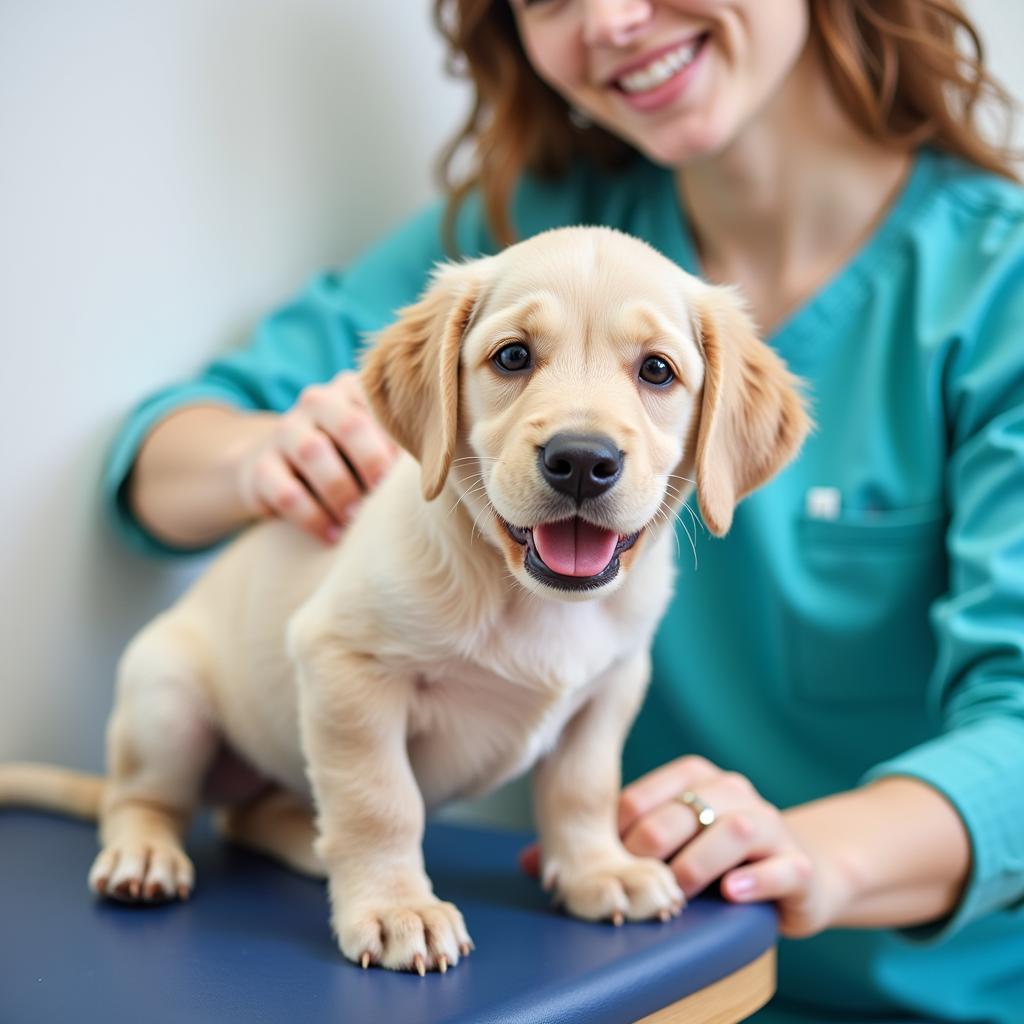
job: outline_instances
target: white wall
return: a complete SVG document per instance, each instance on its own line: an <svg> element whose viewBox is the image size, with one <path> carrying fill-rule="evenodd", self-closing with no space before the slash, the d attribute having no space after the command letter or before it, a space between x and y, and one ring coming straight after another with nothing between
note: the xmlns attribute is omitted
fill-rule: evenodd
<svg viewBox="0 0 1024 1024"><path fill-rule="evenodd" d="M1021 50L1024 45L1024 3L1019 0L961 0L962 4L974 19L980 33L984 47L986 61L1019 104L1024 102L1024 65L1020 58ZM1014 139L1018 150L1024 146L1024 108L1018 115L1014 132ZM1024 160L1020 165L1024 174Z"/></svg>
<svg viewBox="0 0 1024 1024"><path fill-rule="evenodd" d="M0 490L0 759L33 758L98 769L115 660L125 640L175 594L194 570L159 566L120 549L99 522L96 488L103 453L120 413L152 387L195 369L211 352L242 337L257 317L319 267L341 263L432 196L428 166L467 102L463 87L442 77L442 48L428 25L428 0L363 4L342 0L150 0L133 4L104 0L0 0L0 299L2 483ZM997 71L1023 97L1024 5L1006 0L972 0Z"/></svg>
<svg viewBox="0 0 1024 1024"><path fill-rule="evenodd" d="M467 99L462 86L442 76L443 48L430 27L428 3L355 4L348 0L92 0L0 0L0 290L2 477L0 516L0 758L33 757L98 768L115 658L128 637L171 598L192 570L170 569L123 551L98 522L97 481L105 449L121 413L152 387L195 370L214 350L243 337L256 318L319 268L343 262L433 196L429 166L441 141L460 118Z"/></svg>

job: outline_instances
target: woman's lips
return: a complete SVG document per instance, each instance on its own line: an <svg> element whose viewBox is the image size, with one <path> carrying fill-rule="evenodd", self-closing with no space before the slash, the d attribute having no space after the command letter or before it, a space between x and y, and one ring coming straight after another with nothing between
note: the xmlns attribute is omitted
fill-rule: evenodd
<svg viewBox="0 0 1024 1024"><path fill-rule="evenodd" d="M638 85L643 83L644 69L618 76L611 86L616 95L633 109L645 112L657 110L667 106L679 98L687 89L704 61L708 49L707 42L709 37L706 33L698 41L691 59L677 68L663 81L649 88L630 92L622 84L624 78L632 84ZM645 71L652 80L665 73L665 66L657 58Z"/></svg>

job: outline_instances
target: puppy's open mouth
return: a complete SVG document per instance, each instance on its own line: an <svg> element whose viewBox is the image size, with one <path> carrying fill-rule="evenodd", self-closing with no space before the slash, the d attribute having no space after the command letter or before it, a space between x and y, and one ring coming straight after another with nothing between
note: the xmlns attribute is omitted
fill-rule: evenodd
<svg viewBox="0 0 1024 1024"><path fill-rule="evenodd" d="M634 545L641 531L626 535L595 525L578 516L554 522L537 524L533 527L516 527L501 518L502 524L513 540L526 548L524 567L533 577L555 588L569 590L585 590L600 587L614 578L619 571L619 555Z"/></svg>

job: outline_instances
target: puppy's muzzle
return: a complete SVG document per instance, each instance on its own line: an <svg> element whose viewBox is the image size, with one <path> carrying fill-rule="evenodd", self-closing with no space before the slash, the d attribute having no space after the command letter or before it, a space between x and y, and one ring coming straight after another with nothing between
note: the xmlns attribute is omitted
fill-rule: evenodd
<svg viewBox="0 0 1024 1024"><path fill-rule="evenodd" d="M622 474L623 454L609 437L596 434L559 433L554 435L538 452L541 474L553 489L572 498L579 507L586 498L595 498L607 492L618 480Z"/></svg>

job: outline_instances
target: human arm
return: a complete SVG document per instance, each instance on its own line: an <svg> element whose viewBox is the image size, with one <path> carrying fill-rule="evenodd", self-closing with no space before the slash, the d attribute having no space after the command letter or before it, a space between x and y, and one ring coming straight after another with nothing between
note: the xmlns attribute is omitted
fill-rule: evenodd
<svg viewBox="0 0 1024 1024"><path fill-rule="evenodd" d="M347 386L337 375L355 369L365 338L390 323L398 309L417 298L433 264L443 257L440 207L433 207L398 229L340 273L318 274L298 295L262 320L248 343L211 361L194 379L162 389L138 405L120 426L109 454L103 480L104 497L114 523L129 542L146 551L176 552L204 547L259 514L268 514L266 493L254 501L254 470L275 429L270 425L296 406L323 426L339 413L340 405L323 392ZM302 442L291 429L278 436L277 450L283 459ZM480 243L473 233L479 218L467 215L461 245L471 252ZM345 493L333 503L339 515L351 502ZM238 477L242 461L250 467L247 479Z"/></svg>
<svg viewBox="0 0 1024 1024"><path fill-rule="evenodd" d="M245 506L237 482L241 453L250 445L262 443L274 427L275 413L244 412L227 405L196 404L184 407L167 415L150 430L139 450L126 485L128 508L148 533L174 548L201 548L240 528L254 518L254 512Z"/></svg>
<svg viewBox="0 0 1024 1024"><path fill-rule="evenodd" d="M293 407L284 413L239 411L228 406L189 405L161 420L148 434L139 452L128 483L128 501L135 516L149 532L170 545L185 548L206 546L263 515L277 516L328 542L337 539L339 528L346 525L361 494L377 485L398 452L396 447L371 416L355 375L346 371L326 385L306 387Z"/></svg>
<svg viewBox="0 0 1024 1024"><path fill-rule="evenodd" d="M913 778L892 776L853 790L788 809L781 816L799 844L809 851L811 858L828 859L842 866L847 883L847 898L829 927L902 928L946 918L958 904L970 869L970 843L966 827L952 805L933 788Z"/></svg>

